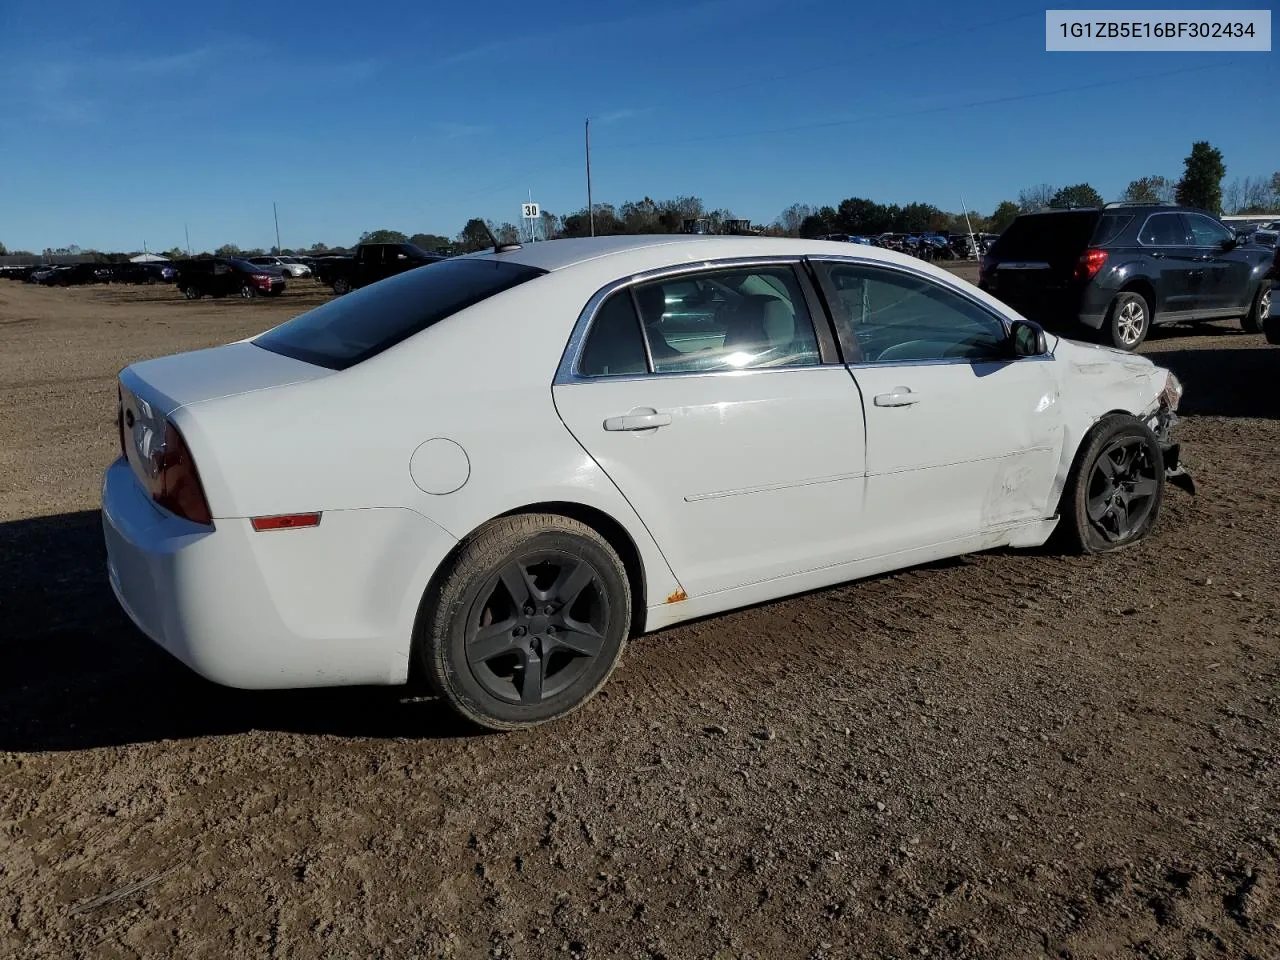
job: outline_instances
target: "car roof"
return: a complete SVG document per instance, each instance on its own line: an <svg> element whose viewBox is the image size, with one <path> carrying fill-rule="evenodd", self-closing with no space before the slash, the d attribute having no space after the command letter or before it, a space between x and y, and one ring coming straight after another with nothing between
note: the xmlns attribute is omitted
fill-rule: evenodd
<svg viewBox="0 0 1280 960"><path fill-rule="evenodd" d="M659 251L673 263L742 257L807 256L852 255L849 243L843 242L771 237L684 235L626 235L589 238L568 238L526 244L515 249L498 252L488 250L468 255L473 258L498 260L526 265L551 272L604 258L632 259L649 263ZM888 262L905 262L905 255L869 246L858 246L856 255L862 259L879 259Z"/></svg>

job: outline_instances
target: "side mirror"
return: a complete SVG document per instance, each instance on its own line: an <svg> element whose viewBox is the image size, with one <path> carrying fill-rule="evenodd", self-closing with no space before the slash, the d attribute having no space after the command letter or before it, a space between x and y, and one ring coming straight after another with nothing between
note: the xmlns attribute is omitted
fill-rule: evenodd
<svg viewBox="0 0 1280 960"><path fill-rule="evenodd" d="M1040 326L1029 321L1019 319L1012 323L1009 340L1014 358L1040 356L1048 352L1047 339L1044 331Z"/></svg>

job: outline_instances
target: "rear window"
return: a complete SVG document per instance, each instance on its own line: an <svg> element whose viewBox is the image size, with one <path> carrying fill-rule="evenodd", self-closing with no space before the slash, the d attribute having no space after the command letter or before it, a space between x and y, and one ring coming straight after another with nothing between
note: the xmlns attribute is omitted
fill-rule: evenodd
<svg viewBox="0 0 1280 960"><path fill-rule="evenodd" d="M403 273L335 299L262 334L253 341L257 346L309 363L340 370L358 364L459 311L544 274L543 270L514 263L484 259L462 258L442 261Z"/></svg>
<svg viewBox="0 0 1280 960"><path fill-rule="evenodd" d="M1091 246L1100 246L1110 242L1120 235L1123 231L1134 219L1134 214L1104 214L1099 220L1091 241Z"/></svg>
<svg viewBox="0 0 1280 960"><path fill-rule="evenodd" d="M1000 236L990 252L991 257L1004 260L1043 261L1052 263L1067 260L1074 261L1089 244L1100 216L1098 210L1082 210L1023 215L1016 218Z"/></svg>

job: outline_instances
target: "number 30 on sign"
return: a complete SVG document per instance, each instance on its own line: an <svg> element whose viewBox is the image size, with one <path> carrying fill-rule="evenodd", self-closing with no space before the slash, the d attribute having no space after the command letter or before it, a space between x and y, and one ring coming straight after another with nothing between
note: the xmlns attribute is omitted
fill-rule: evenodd
<svg viewBox="0 0 1280 960"><path fill-rule="evenodd" d="M539 218L540 214L539 204L535 203L524 203L522 206L522 216L526 219L535 219Z"/></svg>

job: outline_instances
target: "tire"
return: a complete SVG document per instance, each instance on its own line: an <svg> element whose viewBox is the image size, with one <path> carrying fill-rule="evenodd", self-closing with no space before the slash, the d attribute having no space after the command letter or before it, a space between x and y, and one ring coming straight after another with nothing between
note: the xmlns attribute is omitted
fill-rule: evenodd
<svg viewBox="0 0 1280 960"><path fill-rule="evenodd" d="M1107 342L1118 349L1133 352L1145 339L1151 327L1151 315L1148 303L1140 294L1130 291L1119 293L1114 299L1108 312L1102 333Z"/></svg>
<svg viewBox="0 0 1280 960"><path fill-rule="evenodd" d="M339 296L347 294L352 289L349 281L345 278L340 277L333 280L332 287L334 294Z"/></svg>
<svg viewBox="0 0 1280 960"><path fill-rule="evenodd" d="M497 519L462 543L447 573L425 596L414 643L417 661L436 693L469 722L490 730L512 730L536 725L565 715L583 705L603 686L621 657L631 622L631 596L625 569L615 550L595 530L576 520L549 514L528 514ZM570 593L558 596L556 591L567 587Z"/></svg>
<svg viewBox="0 0 1280 960"><path fill-rule="evenodd" d="M1268 278L1262 280L1258 289L1253 299L1249 313L1241 319L1241 328L1248 333L1262 333L1270 308L1270 301L1272 294L1272 280Z"/></svg>
<svg viewBox="0 0 1280 960"><path fill-rule="evenodd" d="M192 285L187 285L183 290L184 297L188 300L197 300L201 298L202 294L198 288Z"/></svg>
<svg viewBox="0 0 1280 960"><path fill-rule="evenodd" d="M1063 492L1059 507L1060 521L1055 535L1063 548L1073 553L1096 554L1125 548L1142 540L1155 525L1163 499L1165 481L1163 456L1158 440L1146 424L1127 414L1113 414L1103 418L1085 438Z"/></svg>
<svg viewBox="0 0 1280 960"><path fill-rule="evenodd" d="M248 300L254 299L257 295L257 290L251 284L245 283L240 288L240 294L241 298Z"/></svg>

